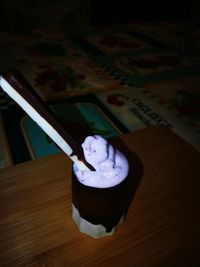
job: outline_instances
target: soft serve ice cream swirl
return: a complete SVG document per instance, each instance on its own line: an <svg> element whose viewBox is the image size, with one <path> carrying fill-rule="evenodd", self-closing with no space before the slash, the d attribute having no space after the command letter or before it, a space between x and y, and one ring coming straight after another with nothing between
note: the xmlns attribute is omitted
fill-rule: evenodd
<svg viewBox="0 0 200 267"><path fill-rule="evenodd" d="M83 171L79 170L74 164L74 170L77 177L79 181L83 184L91 187L102 188L106 188L114 186L121 182L127 177L129 169L129 165L127 160L125 156L121 152L116 149L110 144L102 137L98 135L88 136L82 145L83 150L85 158L88 163L94 167L95 171Z"/></svg>

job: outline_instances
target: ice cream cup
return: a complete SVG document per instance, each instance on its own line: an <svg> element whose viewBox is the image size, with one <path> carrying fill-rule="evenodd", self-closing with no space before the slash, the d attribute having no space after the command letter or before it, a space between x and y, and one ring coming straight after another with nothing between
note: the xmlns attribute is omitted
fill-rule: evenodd
<svg viewBox="0 0 200 267"><path fill-rule="evenodd" d="M16 101L27 114L33 119L70 158L74 163L72 179L72 201L73 219L79 228L80 231L96 238L113 234L117 226L122 223L126 215L134 193L134 188L133 184L135 180L132 174L131 167L135 167L135 163L131 164L124 155L129 155L126 153L122 154L117 148L115 148L102 137L97 135L87 137L81 147L68 132L49 109L31 86L19 72L14 70L9 70L0 76L0 86L12 99Z"/></svg>
<svg viewBox="0 0 200 267"><path fill-rule="evenodd" d="M107 188L97 188L84 185L77 179L76 174L76 167L74 163L72 170L72 217L80 232L84 233L94 238L98 238L106 236L112 236L118 226L122 224L126 216L129 207L133 197L133 188L132 184L133 178L129 175L120 183L115 186Z"/></svg>

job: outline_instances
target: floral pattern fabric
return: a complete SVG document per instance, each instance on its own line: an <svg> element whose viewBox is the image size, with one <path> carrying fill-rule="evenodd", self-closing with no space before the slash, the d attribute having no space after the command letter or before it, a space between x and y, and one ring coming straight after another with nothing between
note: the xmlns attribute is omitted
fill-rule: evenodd
<svg viewBox="0 0 200 267"><path fill-rule="evenodd" d="M97 121L105 111L110 116L106 120L107 129L98 128L98 132L106 132L113 127L118 127L122 133L159 124L161 122L194 145L200 144L200 124L199 117L200 113L199 88L200 64L199 41L199 30L193 28L195 35L191 34L191 41L187 48L181 46L183 29L182 24L169 22L137 23L122 25L100 26L90 27L86 24L77 22L74 16L68 17L67 23L63 22L63 16L59 18L62 22L48 27L45 22L39 27L28 25L31 21L27 20L28 31L21 28L19 18L18 32L11 27L9 32L0 33L1 37L0 50L0 72L10 68L17 68L27 79L47 104L53 104L62 103L62 107L71 102L88 102L101 109L100 112L95 112ZM10 137L16 129L12 129L10 122L12 116L18 116L15 122L21 126L22 114L19 107L7 96L1 92L0 97L1 134L8 132ZM0 143L0 168L12 163L12 159L19 154L16 148L5 144L14 144L4 136ZM51 2L50 6L63 5L65 1L52 1L27 1L23 8L25 13L26 8L31 4L34 12L40 7L43 12L47 2ZM88 5L87 1L70 1L70 12L81 12L81 4ZM23 145L23 137L20 130L18 135ZM191 46L194 35L195 37L195 47ZM86 119L89 113L83 110ZM90 127L91 121L85 123ZM26 161L31 155L24 157ZM76 109L75 114L80 114ZM19 1L13 1L14 5ZM69 11L63 9L63 13Z"/></svg>

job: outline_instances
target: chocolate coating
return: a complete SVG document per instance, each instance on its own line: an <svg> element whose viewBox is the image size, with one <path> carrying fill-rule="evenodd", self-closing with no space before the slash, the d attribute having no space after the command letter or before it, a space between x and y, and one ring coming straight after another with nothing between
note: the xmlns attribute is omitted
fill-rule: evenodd
<svg viewBox="0 0 200 267"><path fill-rule="evenodd" d="M130 204L132 199L132 196L130 184L130 179L134 177L128 176L123 182L116 186L108 188L99 188L89 187L84 185L79 182L74 173L72 175L72 201L75 206L78 210L80 214L80 216L91 223L96 225L100 224L105 227L107 232L111 232L113 227L117 225L121 217L127 213Z"/></svg>

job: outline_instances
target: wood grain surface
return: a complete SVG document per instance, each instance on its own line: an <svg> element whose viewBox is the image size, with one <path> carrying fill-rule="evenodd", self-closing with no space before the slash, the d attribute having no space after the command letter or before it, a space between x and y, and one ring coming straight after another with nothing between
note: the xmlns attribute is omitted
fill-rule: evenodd
<svg viewBox="0 0 200 267"><path fill-rule="evenodd" d="M79 232L71 218L71 161L63 154L56 155L29 162L4 169L0 173L0 266L54 267L73 266L136 266L140 267L153 266L200 266L200 153L182 140L169 130L162 127L156 127L139 131L122 136L122 139L141 161L143 166L143 175L125 221L112 237L108 237L96 240Z"/></svg>

